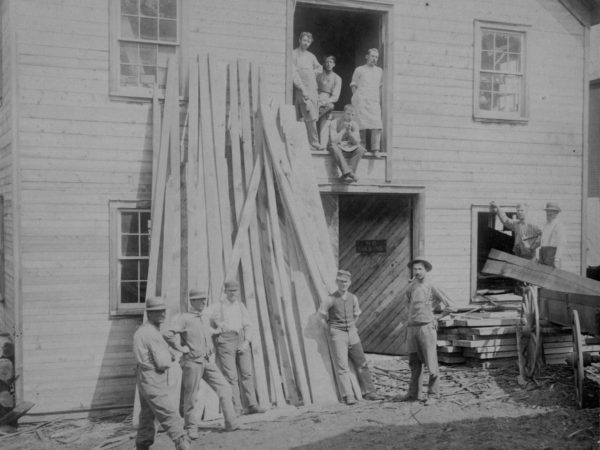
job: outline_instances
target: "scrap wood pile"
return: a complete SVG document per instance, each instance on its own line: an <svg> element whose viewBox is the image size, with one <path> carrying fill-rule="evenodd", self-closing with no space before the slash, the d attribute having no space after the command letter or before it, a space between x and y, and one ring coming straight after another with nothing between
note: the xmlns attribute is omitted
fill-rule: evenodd
<svg viewBox="0 0 600 450"><path fill-rule="evenodd" d="M263 406L337 401L336 380L331 361L328 334L316 315L319 300L334 290L336 263L316 182L311 167L309 147L303 123L297 122L293 107L274 107L267 102L264 70L243 60L227 62L203 54L190 63L187 112L180 122L178 74L174 60L169 61L163 113L156 95L154 101L154 137L151 243L147 295L164 295L170 316L187 309L186 291L191 288L208 289L211 304L222 299L224 279L235 278L239 280L245 304L256 327L252 348L258 401ZM204 384L198 396L204 406L204 419L214 418L218 412L217 396ZM353 376L358 398L360 390Z"/></svg>

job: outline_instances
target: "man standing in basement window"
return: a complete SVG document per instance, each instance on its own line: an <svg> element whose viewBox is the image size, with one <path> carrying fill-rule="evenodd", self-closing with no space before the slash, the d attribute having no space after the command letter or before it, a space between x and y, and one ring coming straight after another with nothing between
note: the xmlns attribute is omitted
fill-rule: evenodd
<svg viewBox="0 0 600 450"><path fill-rule="evenodd" d="M516 219L512 219L508 217L501 207L500 208L493 200L490 204L491 209L495 212L502 223L505 227L513 231L514 237L513 253L517 256L530 260L535 258L536 250L540 245L542 231L539 227L527 220L527 205L523 203L516 204Z"/></svg>
<svg viewBox="0 0 600 450"><path fill-rule="evenodd" d="M235 280L228 280L224 283L225 299L214 305L210 317L212 325L217 329L216 346L216 355L224 375L231 386L234 406L240 415L243 411L240 396L240 391L238 379L238 369L241 376L242 393L247 405L246 414L264 413L265 409L259 406L256 395L251 351L252 327L248 311L240 299L239 286Z"/></svg>
<svg viewBox="0 0 600 450"><path fill-rule="evenodd" d="M561 210L560 206L555 202L547 202L545 209L547 221L543 226L542 231L541 244L539 252L539 263L560 269L562 266L562 260L566 253L567 241L564 227L557 217Z"/></svg>
<svg viewBox="0 0 600 450"><path fill-rule="evenodd" d="M348 405L356 404L356 400L351 383L348 357L354 363L363 394L363 398L367 400L377 400L381 399L376 394L362 346L355 323L361 312L357 297L348 291L351 281L351 273L345 270L338 270L336 280L339 289L324 301L319 308L319 313L327 322L333 346L334 366L339 378L344 402Z"/></svg>

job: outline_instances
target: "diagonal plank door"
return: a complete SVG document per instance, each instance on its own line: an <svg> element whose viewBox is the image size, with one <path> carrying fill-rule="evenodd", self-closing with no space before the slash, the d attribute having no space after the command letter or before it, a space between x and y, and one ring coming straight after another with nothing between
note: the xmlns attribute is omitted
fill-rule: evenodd
<svg viewBox="0 0 600 450"><path fill-rule="evenodd" d="M410 275L407 265L411 258L412 238L412 210L410 197L399 195L340 195L339 200L339 266L352 272L352 285L350 290L358 296L362 313L357 323L363 346L366 352L397 354L401 352L390 345L397 331L396 319L404 306L401 297ZM385 252L381 248L371 252L357 252L357 241L372 241L385 239Z"/></svg>

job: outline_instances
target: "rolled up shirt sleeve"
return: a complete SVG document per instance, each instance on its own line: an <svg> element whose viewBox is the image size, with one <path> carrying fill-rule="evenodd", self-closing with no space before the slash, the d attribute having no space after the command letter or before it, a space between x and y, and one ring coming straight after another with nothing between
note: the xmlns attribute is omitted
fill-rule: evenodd
<svg viewBox="0 0 600 450"><path fill-rule="evenodd" d="M449 313L457 311L456 303L441 289L433 286L432 288L433 302L433 307L434 311L441 312L445 312Z"/></svg>

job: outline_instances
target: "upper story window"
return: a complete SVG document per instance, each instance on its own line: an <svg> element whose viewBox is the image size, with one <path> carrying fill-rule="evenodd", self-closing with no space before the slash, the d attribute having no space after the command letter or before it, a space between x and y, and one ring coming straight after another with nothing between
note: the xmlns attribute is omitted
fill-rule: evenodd
<svg viewBox="0 0 600 450"><path fill-rule="evenodd" d="M474 107L474 115L476 119L519 121L527 120L526 64L526 34L522 27L507 25L493 24L475 21Z"/></svg>
<svg viewBox="0 0 600 450"><path fill-rule="evenodd" d="M112 0L111 5L111 94L138 97L151 97L155 81L161 90L165 88L168 56L180 54L181 18L180 0Z"/></svg>
<svg viewBox="0 0 600 450"><path fill-rule="evenodd" d="M111 235L111 251L110 260L111 282L111 295L110 308L112 314L132 314L142 313L145 301L149 261L150 239L150 211L145 204L141 204L134 202L111 202L110 209Z"/></svg>

